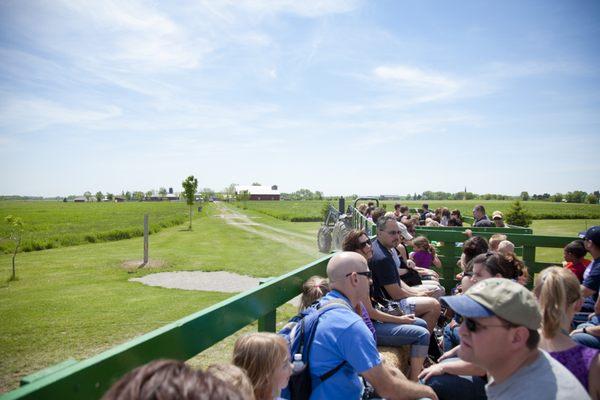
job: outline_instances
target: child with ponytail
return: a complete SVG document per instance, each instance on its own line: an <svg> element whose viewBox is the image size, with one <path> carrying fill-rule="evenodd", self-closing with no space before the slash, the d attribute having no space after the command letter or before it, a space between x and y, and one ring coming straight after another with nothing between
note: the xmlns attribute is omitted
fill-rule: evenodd
<svg viewBox="0 0 600 400"><path fill-rule="evenodd" d="M560 362L573 373L587 390L592 399L600 400L600 362L599 351L578 344L570 338L569 333L572 319L575 313L581 308L582 300L579 281L576 276L568 270L558 267L549 267L537 274L535 280L534 292L538 300L542 314L542 322L541 339L539 347L549 352L550 355Z"/></svg>

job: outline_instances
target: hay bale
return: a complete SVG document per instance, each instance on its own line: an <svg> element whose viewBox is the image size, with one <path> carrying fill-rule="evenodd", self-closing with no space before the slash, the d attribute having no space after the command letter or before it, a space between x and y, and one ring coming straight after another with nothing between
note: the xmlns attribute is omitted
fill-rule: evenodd
<svg viewBox="0 0 600 400"><path fill-rule="evenodd" d="M378 351L380 352L383 362L390 366L397 368L405 374L409 370L410 349L410 345L405 345L398 347L378 346Z"/></svg>

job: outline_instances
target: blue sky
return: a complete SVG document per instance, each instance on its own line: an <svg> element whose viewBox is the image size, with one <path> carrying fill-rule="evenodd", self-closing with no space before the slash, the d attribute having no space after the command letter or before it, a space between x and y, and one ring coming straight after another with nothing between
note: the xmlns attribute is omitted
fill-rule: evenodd
<svg viewBox="0 0 600 400"><path fill-rule="evenodd" d="M0 1L0 194L57 195L155 189L172 186L179 191L182 179L193 173L201 186L219 190L232 183L277 185L285 193L303 188L334 194L400 194L436 190L510 194L598 190L600 171L600 1L504 1L500 2L388 1L171 1L167 2L109 1L17 1Z"/></svg>

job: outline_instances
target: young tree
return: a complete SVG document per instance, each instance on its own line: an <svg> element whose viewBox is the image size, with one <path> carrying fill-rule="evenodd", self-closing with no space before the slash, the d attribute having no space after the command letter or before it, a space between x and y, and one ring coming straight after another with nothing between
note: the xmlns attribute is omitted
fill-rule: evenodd
<svg viewBox="0 0 600 400"><path fill-rule="evenodd" d="M92 195L90 191L86 191L84 194L84 196L86 199L86 201L90 201L90 199Z"/></svg>
<svg viewBox="0 0 600 400"><path fill-rule="evenodd" d="M192 230L192 208L194 204L195 196L198 186L198 182L196 178L192 175L188 176L182 183L184 191L183 193L187 203L189 206L189 230Z"/></svg>
<svg viewBox="0 0 600 400"><path fill-rule="evenodd" d="M521 206L520 201L516 200L511 206L508 212L506 212L505 217L506 222L510 225L514 225L524 227L528 227L531 223L532 219L532 215Z"/></svg>
<svg viewBox="0 0 600 400"><path fill-rule="evenodd" d="M108 201L113 201L114 199L114 195L111 193L107 193L106 197Z"/></svg>
<svg viewBox="0 0 600 400"><path fill-rule="evenodd" d="M104 197L104 196L101 191L98 191L95 195L97 201L100 202L101 202Z"/></svg>
<svg viewBox="0 0 600 400"><path fill-rule="evenodd" d="M22 219L11 215L5 217L5 222L9 225L10 231L9 238L15 242L15 247L12 258L12 275L9 281L13 281L16 280L16 270L15 263L16 255L20 246L21 241L24 230Z"/></svg>
<svg viewBox="0 0 600 400"><path fill-rule="evenodd" d="M521 200L526 201L527 201L531 198L530 197L527 191L522 191L524 192L521 192L520 196Z"/></svg>
<svg viewBox="0 0 600 400"><path fill-rule="evenodd" d="M167 193L167 192L166 188L162 187L160 187L158 192L161 197L165 197Z"/></svg>

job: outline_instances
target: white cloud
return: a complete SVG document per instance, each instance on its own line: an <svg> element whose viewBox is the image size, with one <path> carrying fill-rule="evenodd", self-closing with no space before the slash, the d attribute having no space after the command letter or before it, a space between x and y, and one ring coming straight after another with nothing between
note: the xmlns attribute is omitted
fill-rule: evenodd
<svg viewBox="0 0 600 400"><path fill-rule="evenodd" d="M23 100L13 100L3 101L0 105L0 130L4 130L12 132L26 132L38 130L55 124L84 125L94 122L95 123L117 117L121 114L121 110L114 106L107 106L94 110L65 106L57 103L40 99L27 99Z"/></svg>
<svg viewBox="0 0 600 400"><path fill-rule="evenodd" d="M384 81L389 82L401 88L408 90L413 98L413 102L426 102L439 100L448 98L454 95L460 90L461 86L460 82L438 73L426 71L418 68L402 65L394 66L380 66L375 68L373 72L375 77Z"/></svg>

